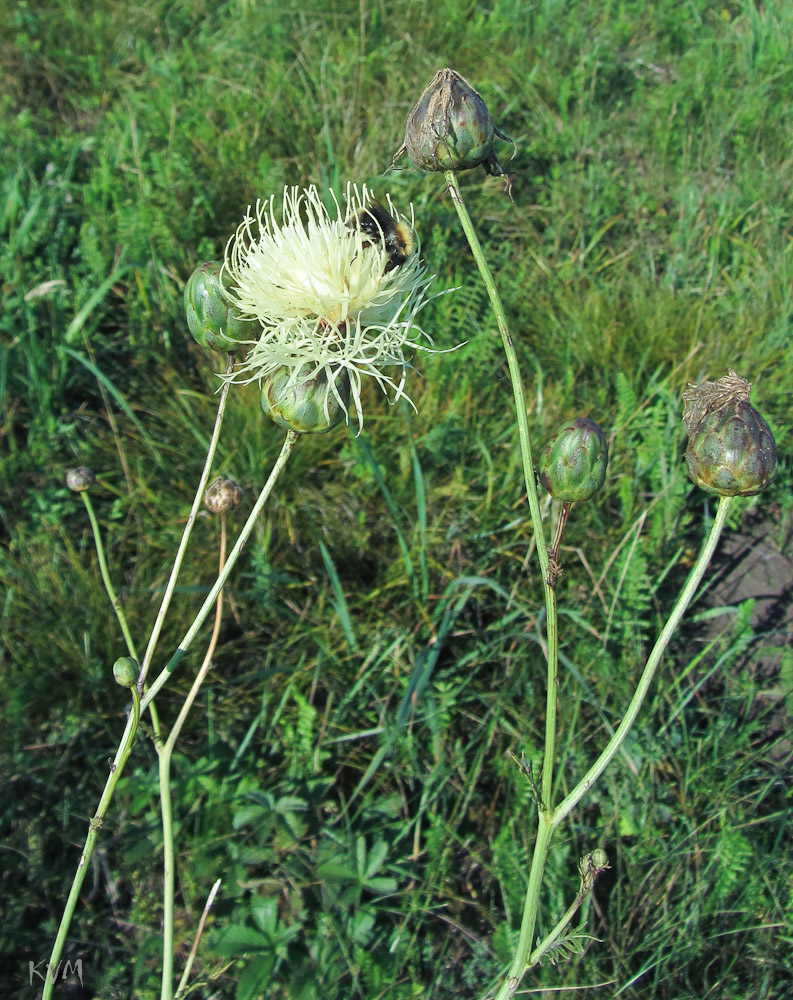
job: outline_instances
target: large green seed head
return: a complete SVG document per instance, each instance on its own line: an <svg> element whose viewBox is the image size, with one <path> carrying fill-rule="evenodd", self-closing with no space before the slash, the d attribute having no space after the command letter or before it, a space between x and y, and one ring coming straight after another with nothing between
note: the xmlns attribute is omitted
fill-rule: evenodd
<svg viewBox="0 0 793 1000"><path fill-rule="evenodd" d="M263 381L261 398L263 411L281 426L303 433L324 433L338 425L347 415L351 391L349 378L345 370L337 373L332 385L328 381L326 369L322 369L311 378L301 380L301 374L311 367L306 365L296 374L293 369L282 367Z"/></svg>
<svg viewBox="0 0 793 1000"><path fill-rule="evenodd" d="M739 400L707 414L690 436L686 457L687 472L692 481L707 492L724 496L750 496L762 492L774 477L777 467L777 458L774 437L766 421L747 400Z"/></svg>
<svg viewBox="0 0 793 1000"><path fill-rule="evenodd" d="M201 346L223 352L233 352L239 348L239 341L249 340L254 336L255 326L251 321L242 319L237 309L231 305L220 279L221 261L203 263L193 272L185 286L184 303L188 326L193 337Z"/></svg>
<svg viewBox="0 0 793 1000"><path fill-rule="evenodd" d="M554 498L566 502L582 502L591 499L604 485L608 458L608 448L604 433L597 423L587 418L577 418L562 426L545 447L540 464L540 478L543 485Z"/></svg>

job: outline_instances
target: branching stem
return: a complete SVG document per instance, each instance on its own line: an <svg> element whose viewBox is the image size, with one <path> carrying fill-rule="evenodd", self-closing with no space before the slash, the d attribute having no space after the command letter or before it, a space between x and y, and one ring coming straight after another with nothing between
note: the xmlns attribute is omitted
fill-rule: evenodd
<svg viewBox="0 0 793 1000"><path fill-rule="evenodd" d="M205 657L159 757L159 777L163 839L163 958L161 1000L171 1000L173 993L175 876L175 856L171 788L170 784L172 756L179 735L190 710L210 668L218 640L222 620L223 594L222 589L217 596L214 626ZM221 514L221 531L218 573L222 572L225 563L227 534L227 516L224 510Z"/></svg>
<svg viewBox="0 0 793 1000"><path fill-rule="evenodd" d="M288 430L282 448L269 477L236 541L227 562L177 649L141 700L141 709L145 708L167 682L171 674L191 645L212 608L252 531L254 526L291 454L300 435L292 430Z"/></svg>
<svg viewBox="0 0 793 1000"><path fill-rule="evenodd" d="M133 687L131 691L133 702L116 755L110 766L110 772L96 811L90 823L89 830L73 881L47 968L42 996L42 1000L48 1000L52 995L55 982L53 972L58 967L66 938L104 817L131 751L140 718L140 703L137 690Z"/></svg>
<svg viewBox="0 0 793 1000"><path fill-rule="evenodd" d="M696 593L712 557L726 522L733 498L722 496L707 539L670 615L649 656L632 699L621 722L610 741L584 776L558 806L547 814L539 813L538 831L529 879L518 947L509 971L495 996L495 1000L511 1000L530 965L531 947L537 916L541 878L554 832L603 773L620 749L637 718L664 652Z"/></svg>
<svg viewBox="0 0 793 1000"><path fill-rule="evenodd" d="M217 447L231 383L227 377L222 386L220 400L210 443L205 462L191 509L186 522L182 537L163 596L147 647L138 680L138 690L141 696L145 698L144 685L177 581L191 533L202 501ZM230 375L236 358L233 353L228 353L226 375Z"/></svg>

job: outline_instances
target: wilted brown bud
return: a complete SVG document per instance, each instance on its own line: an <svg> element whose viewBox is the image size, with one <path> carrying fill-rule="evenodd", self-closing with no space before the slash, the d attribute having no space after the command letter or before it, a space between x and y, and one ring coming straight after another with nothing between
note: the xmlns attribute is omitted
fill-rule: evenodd
<svg viewBox="0 0 793 1000"><path fill-rule="evenodd" d="M691 386L683 395L685 406L683 418L689 434L686 462L689 478L707 492L723 496L752 496L764 490L776 474L777 458L773 435L767 423L749 401L750 383L731 370L729 375L714 382L707 381L698 386Z"/></svg>
<svg viewBox="0 0 793 1000"><path fill-rule="evenodd" d="M235 480L227 477L217 477L208 487L204 496L204 505L211 513L222 513L236 508L241 501L243 494L242 490Z"/></svg>
<svg viewBox="0 0 793 1000"><path fill-rule="evenodd" d="M511 141L494 123L482 98L466 80L452 69L446 68L439 71L424 92L408 118L404 142L394 157L394 163L405 151L416 167L429 171L461 170L473 168L481 164L490 175L501 175L505 172L499 163L494 150L494 138Z"/></svg>
<svg viewBox="0 0 793 1000"><path fill-rule="evenodd" d="M76 492L82 492L87 490L97 481L93 470L87 467L79 467L67 471L66 476L66 484L69 489Z"/></svg>

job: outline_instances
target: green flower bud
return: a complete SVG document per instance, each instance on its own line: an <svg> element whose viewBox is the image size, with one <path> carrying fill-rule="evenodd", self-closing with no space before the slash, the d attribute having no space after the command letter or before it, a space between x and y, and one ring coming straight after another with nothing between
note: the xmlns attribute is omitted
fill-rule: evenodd
<svg viewBox="0 0 793 1000"><path fill-rule="evenodd" d="M496 136L503 140L510 141L495 125L482 98L466 80L453 70L446 68L439 71L424 92L408 118L404 142L394 157L394 163L405 151L416 167L427 171L464 170L483 164L488 174L501 175L504 171L497 159L493 144Z"/></svg>
<svg viewBox="0 0 793 1000"><path fill-rule="evenodd" d="M590 853L593 866L604 871L610 867L607 854L603 849L599 848Z"/></svg>
<svg viewBox="0 0 793 1000"><path fill-rule="evenodd" d="M87 467L78 467L67 471L66 476L66 484L69 489L76 492L82 492L88 490L96 481L96 477L93 471Z"/></svg>
<svg viewBox="0 0 793 1000"><path fill-rule="evenodd" d="M576 418L560 428L545 447L540 466L540 479L546 490L555 498L564 502L580 502L590 500L604 485L608 458L608 449L605 435L597 423L587 418Z"/></svg>
<svg viewBox="0 0 793 1000"><path fill-rule="evenodd" d="M195 269L184 288L184 303L188 326L193 337L200 345L217 351L232 352L238 349L240 341L250 340L255 332L250 320L243 319L240 313L230 302L220 278L222 264L218 262L207 262Z"/></svg>
<svg viewBox="0 0 793 1000"><path fill-rule="evenodd" d="M222 513L237 507L241 501L243 494L241 487L233 479L225 477L216 477L206 490L203 501L205 507L212 513Z"/></svg>
<svg viewBox="0 0 793 1000"><path fill-rule="evenodd" d="M689 441L686 453L686 464L689 477L694 483L709 493L724 496L750 496L762 492L774 477L778 465L774 437L766 421L749 402L750 383L731 371L728 377L689 388L684 394L685 408L683 417L689 432Z"/></svg>
<svg viewBox="0 0 793 1000"><path fill-rule="evenodd" d="M113 666L113 672L115 681L121 686L127 688L131 688L136 684L140 669L140 666L136 660L128 656L117 658Z"/></svg>
<svg viewBox="0 0 793 1000"><path fill-rule="evenodd" d="M336 426L347 416L351 389L347 371L331 373L332 383L328 378L328 367L323 367L311 377L312 364L305 364L298 370L284 366L263 380L261 400L264 412L280 425L302 433L324 433Z"/></svg>

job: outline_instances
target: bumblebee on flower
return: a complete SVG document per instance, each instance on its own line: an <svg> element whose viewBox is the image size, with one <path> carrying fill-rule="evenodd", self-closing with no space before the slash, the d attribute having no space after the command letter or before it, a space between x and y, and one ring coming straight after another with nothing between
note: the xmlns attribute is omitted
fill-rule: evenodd
<svg viewBox="0 0 793 1000"><path fill-rule="evenodd" d="M418 341L427 337L416 324L416 316L425 303L430 278L418 257L411 228L387 198L387 209L373 198L366 187L347 186L343 208L334 197L335 218L327 210L316 187L284 189L280 223L276 218L274 196L249 211L228 245L218 278L233 317L235 338L250 345L245 361L230 376L235 382L261 381L263 407L277 422L303 432L328 430L349 415L349 403L352 398L362 427L361 388L364 376L371 376L387 395L391 389L394 402L402 396L412 351L430 349ZM229 341L219 346L233 351Z"/></svg>

